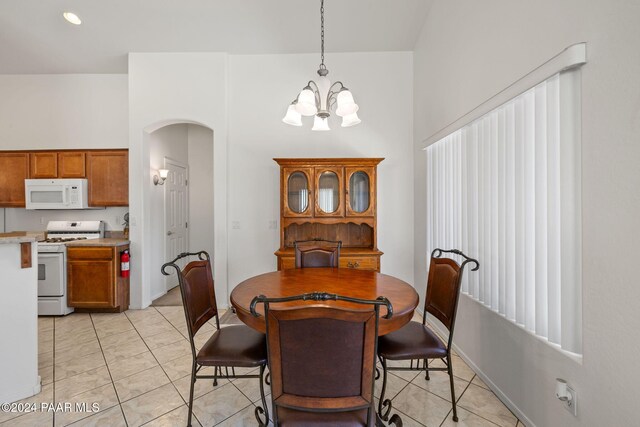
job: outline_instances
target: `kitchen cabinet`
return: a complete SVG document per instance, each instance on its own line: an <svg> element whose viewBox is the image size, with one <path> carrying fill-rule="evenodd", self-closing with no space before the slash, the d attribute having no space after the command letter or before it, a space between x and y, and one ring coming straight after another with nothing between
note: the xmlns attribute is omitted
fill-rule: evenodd
<svg viewBox="0 0 640 427"><path fill-rule="evenodd" d="M38 151L29 153L30 159L30 178L36 179L49 178L86 178L85 155L85 151L53 151L49 152L45 151Z"/></svg>
<svg viewBox="0 0 640 427"><path fill-rule="evenodd" d="M0 152L0 207L25 207L25 185L24 180L29 178L29 153L25 152Z"/></svg>
<svg viewBox="0 0 640 427"><path fill-rule="evenodd" d="M307 240L317 239L342 241L340 267L380 271L380 258L383 253L377 249L377 216L376 209L377 197L377 165L384 159L380 158L309 158L305 159L273 159L280 165L280 197L281 201L280 234L280 248L275 252L278 270L294 268L294 241Z"/></svg>
<svg viewBox="0 0 640 427"><path fill-rule="evenodd" d="M83 151L66 151L57 153L58 163L58 178L86 178L86 153Z"/></svg>
<svg viewBox="0 0 640 427"><path fill-rule="evenodd" d="M88 311L106 311L121 312L127 310L129 305L129 277L123 278L121 274L120 254L125 250L129 249L129 245L107 246L75 247L67 244L67 278L68 306L80 309L91 309Z"/></svg>
<svg viewBox="0 0 640 427"><path fill-rule="evenodd" d="M128 206L128 149L115 149L113 150L34 150L22 152L8 151L0 152L0 207L25 207L25 193L24 180L29 178L36 179L87 178L89 205L93 207L116 206Z"/></svg>
<svg viewBox="0 0 640 427"><path fill-rule="evenodd" d="M58 178L58 152L33 152L29 154L30 160L30 178L34 179L53 178Z"/></svg>
<svg viewBox="0 0 640 427"><path fill-rule="evenodd" d="M89 206L128 206L129 202L128 195L128 172L129 168L128 157L128 150L107 150L103 151L87 151L87 176L89 185L88 194Z"/></svg>

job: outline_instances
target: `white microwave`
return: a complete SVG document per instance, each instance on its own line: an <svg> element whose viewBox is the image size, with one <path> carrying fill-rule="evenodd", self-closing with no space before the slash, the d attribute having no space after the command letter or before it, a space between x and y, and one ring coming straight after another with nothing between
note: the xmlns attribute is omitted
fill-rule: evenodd
<svg viewBox="0 0 640 427"><path fill-rule="evenodd" d="M87 179L25 179L26 209L89 209L88 202Z"/></svg>

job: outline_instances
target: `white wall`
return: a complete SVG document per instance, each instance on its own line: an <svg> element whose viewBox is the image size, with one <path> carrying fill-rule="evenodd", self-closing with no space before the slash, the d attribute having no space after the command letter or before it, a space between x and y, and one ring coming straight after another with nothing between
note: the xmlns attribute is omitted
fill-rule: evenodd
<svg viewBox="0 0 640 427"><path fill-rule="evenodd" d="M214 148L214 136L211 130L201 126L193 125L187 125L188 129L189 198L189 249L193 252L203 250L207 251L211 257L216 258L214 243L214 196L211 185L214 178L213 154Z"/></svg>
<svg viewBox="0 0 640 427"><path fill-rule="evenodd" d="M272 253L279 248L279 229L268 229L269 222L279 218L279 167L271 158L278 157L386 157L378 168L378 246L385 254L381 257L382 272L395 275L413 284L413 262L411 255L413 245L412 98L412 55L409 51L408 52L370 53L328 54L326 60L330 72L328 76L332 81L340 80L350 88L360 108L361 125L341 129L339 117L330 117L331 132L311 132L311 118L303 118L304 127L291 127L281 122L287 107L309 80L317 77L319 55L235 55L229 57L229 222L239 221L240 229L229 229L229 289L248 277L276 269L276 258Z"/></svg>
<svg viewBox="0 0 640 427"><path fill-rule="evenodd" d="M423 296L426 279L424 155L419 151L424 140L573 43L587 41L588 64L582 68L583 280L583 362L575 362L466 297L461 297L455 340L463 355L476 365L499 393L507 396L512 406L529 426L605 426L637 424L636 395L640 372L636 359L640 349L640 317L636 311L640 297L636 265L640 252L636 241L640 231L639 165L640 159L640 58L638 54L640 3L630 1L610 2L594 0L515 2L504 0L485 1L462 0L457 2L434 2L415 50L415 108L414 112L415 160L415 279ZM554 396L555 377L565 378L578 392L578 418L568 414Z"/></svg>
<svg viewBox="0 0 640 427"><path fill-rule="evenodd" d="M0 146L0 150L95 148L128 148L128 115L127 74L68 74L66 75L0 75Z"/></svg>
<svg viewBox="0 0 640 427"><path fill-rule="evenodd" d="M107 208L86 210L27 210L23 208L6 208L6 231L41 231L45 230L48 222L58 220L77 220L81 221L96 220L101 220L105 222L105 231L123 230L124 226L124 214L130 209L127 207L111 207Z"/></svg>
<svg viewBox="0 0 640 427"><path fill-rule="evenodd" d="M151 236L159 231L151 227L151 195L154 188L149 160L152 132L166 125L178 123L191 123L200 124L214 130L215 134L214 149L214 179L209 190L213 192L215 215L215 251L217 255L214 262L216 290L219 301L227 301L226 252L227 241L226 206L227 176L226 162L227 150L227 55L219 53L130 53L129 58L129 98L130 186L130 238L132 242L132 259L137 261L132 268L131 291L131 308L145 307L151 303L152 259Z"/></svg>
<svg viewBox="0 0 640 427"><path fill-rule="evenodd" d="M0 75L0 150L69 149L128 148L128 103L127 76L123 74L74 74L70 75ZM6 231L23 230L44 230L48 221L65 219L88 220L105 220L106 230L123 230L123 216L128 207L86 211L27 211L23 209L6 209L6 224L0 228ZM4 218L2 208L0 214Z"/></svg>
<svg viewBox="0 0 640 427"><path fill-rule="evenodd" d="M0 300L0 335L3 341L3 348L0 354L0 402L11 402L40 393L40 386L38 371L38 335L37 312L37 283L36 244L31 244L31 251L32 267L21 269L21 249L19 243L0 243L0 270L2 274L0 281L0 290L3 296Z"/></svg>

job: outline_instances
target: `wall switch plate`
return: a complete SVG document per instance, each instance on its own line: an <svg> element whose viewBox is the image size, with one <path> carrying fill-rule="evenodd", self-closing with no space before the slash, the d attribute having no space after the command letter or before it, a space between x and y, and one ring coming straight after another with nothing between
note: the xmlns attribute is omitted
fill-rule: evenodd
<svg viewBox="0 0 640 427"><path fill-rule="evenodd" d="M571 388L567 386L567 391L571 396L571 400L564 401L562 402L566 410L568 411L575 416L577 416L577 393Z"/></svg>
<svg viewBox="0 0 640 427"><path fill-rule="evenodd" d="M277 221L275 220L270 220L269 223L269 227L267 228L271 229L275 229L273 230L277 229Z"/></svg>
<svg viewBox="0 0 640 427"><path fill-rule="evenodd" d="M240 222L238 221L232 221L232 229L238 229L242 228L240 226Z"/></svg>

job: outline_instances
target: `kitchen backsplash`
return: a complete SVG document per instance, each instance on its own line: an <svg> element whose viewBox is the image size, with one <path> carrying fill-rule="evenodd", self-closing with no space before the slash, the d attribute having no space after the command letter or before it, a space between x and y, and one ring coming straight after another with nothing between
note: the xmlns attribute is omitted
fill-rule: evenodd
<svg viewBox="0 0 640 427"><path fill-rule="evenodd" d="M105 231L123 230L124 218L124 214L130 209L127 207L111 207L104 209L76 210L27 210L23 208L5 208L3 216L0 208L0 213L4 221L4 230L5 232L20 231L38 231L45 230L48 222L52 220L101 220L105 222ZM3 227L0 227L1 232Z"/></svg>

